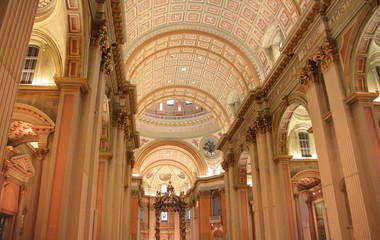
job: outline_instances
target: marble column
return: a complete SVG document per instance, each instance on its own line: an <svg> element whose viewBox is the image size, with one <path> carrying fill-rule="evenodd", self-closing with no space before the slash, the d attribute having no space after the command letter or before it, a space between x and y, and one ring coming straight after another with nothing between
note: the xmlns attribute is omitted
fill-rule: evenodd
<svg viewBox="0 0 380 240"><path fill-rule="evenodd" d="M124 176L124 209L126 209L123 214L123 238L126 238L125 239L130 236L131 232L131 221L135 221L135 217L131 219L131 196L132 198L131 192L131 188L132 170L135 161L134 158L134 153L129 148L126 153L126 160Z"/></svg>
<svg viewBox="0 0 380 240"><path fill-rule="evenodd" d="M27 213L26 198L27 190L28 188L24 185L25 186L20 186L18 203L18 207L17 214L15 217L14 223L12 236L12 240L17 240L21 239L21 236L23 231L25 220L26 215Z"/></svg>
<svg viewBox="0 0 380 240"><path fill-rule="evenodd" d="M237 188L235 185L235 170L233 156L228 156L232 159L230 160L229 161L228 169L229 185L229 190L230 188L229 195L229 199L231 211L230 218L232 234L231 233L232 239L241 239L241 220L239 214L238 208L236 207L240 206L240 202L238 200L238 193Z"/></svg>
<svg viewBox="0 0 380 240"><path fill-rule="evenodd" d="M323 85L318 74L318 69L316 63L310 59L304 68L300 71L298 78L302 84L306 89L306 95L308 102L309 115L313 126L314 137L318 158L318 164L320 172L322 188L325 199L325 205L328 211L330 235L332 239L349 239L349 233L346 227L348 226L348 219L346 216L346 209L344 205L344 200L343 195L340 190L340 184L342 177L340 166L337 160L338 157L335 151L335 136L333 130L334 126L332 126L330 120L328 112L328 103L324 94Z"/></svg>
<svg viewBox="0 0 380 240"><path fill-rule="evenodd" d="M366 136L364 132L358 132L357 129L362 124L367 125L373 122L363 122L357 121L353 118L351 110L345 101L346 97L346 90L342 85L341 70L335 48L335 42L331 39L327 38L313 58L318 64L325 80L326 90L330 105L330 110L335 130L337 151L339 155L339 160L346 186L352 218L355 239L380 239L380 229L377 224L380 220L378 202L373 200L373 196L375 186L371 187L371 179L369 179L369 170L365 165L367 161L378 162L375 160L370 160L363 150L365 144L361 143L362 139L357 136L361 135ZM368 143L377 144L376 148L379 152L379 140L378 135L372 140L367 140ZM368 117L368 113L364 113L364 116ZM365 126L359 130L369 127ZM372 167L379 167L374 164ZM380 190L376 190L378 194ZM367 137L371 138L371 135Z"/></svg>
<svg viewBox="0 0 380 240"><path fill-rule="evenodd" d="M253 128L249 128L246 134L246 140L248 143L249 149L249 153L251 165L251 170L253 186L252 188L253 192L253 207L254 229L254 233L255 239L264 239L264 221L262 203L261 195L262 197L261 189L260 174L259 169L258 154L256 138L256 134Z"/></svg>
<svg viewBox="0 0 380 240"><path fill-rule="evenodd" d="M41 181L43 169L43 164L48 153L50 149L45 148L43 144L39 144L39 148L36 150L34 158L34 166L35 174L30 184L30 194L28 206L28 213L26 217L26 224L24 228L23 234L25 235L24 239L30 238L30 236L34 236L36 225L37 212L39 204L40 194Z"/></svg>
<svg viewBox="0 0 380 240"><path fill-rule="evenodd" d="M3 163L3 158L4 152L8 139L8 132L16 97L21 75L21 71L24 61L36 13L39 0L32 0L28 1L18 0L2 0L0 3L0 72L0 110L1 114L0 119L0 167Z"/></svg>
<svg viewBox="0 0 380 240"><path fill-rule="evenodd" d="M296 227L294 213L293 209L292 194L290 179L289 164L289 160L293 157L288 155L279 155L274 158L275 170L277 172L273 173L277 176L276 182L278 194L277 197L281 200L278 207L279 217L281 217L282 224L281 229L282 227L283 239L297 239Z"/></svg>
<svg viewBox="0 0 380 240"><path fill-rule="evenodd" d="M226 215L223 220L224 224L228 227L225 229L224 230L226 234L227 238L228 239L232 239L232 233L231 216L232 206L230 202L230 196L229 191L230 193L230 187L228 169L228 164L224 161L222 164L224 171L224 177L225 191L226 211Z"/></svg>
<svg viewBox="0 0 380 240"><path fill-rule="evenodd" d="M266 133L269 122L268 117L259 117L255 122L257 144L258 154L258 158L260 175L261 193L262 200L263 218L265 237L262 239L276 239L276 234L278 230L278 227L276 223L273 208L273 202L272 183L270 173L271 173L269 164L273 160L269 155L270 153L268 149L268 142Z"/></svg>

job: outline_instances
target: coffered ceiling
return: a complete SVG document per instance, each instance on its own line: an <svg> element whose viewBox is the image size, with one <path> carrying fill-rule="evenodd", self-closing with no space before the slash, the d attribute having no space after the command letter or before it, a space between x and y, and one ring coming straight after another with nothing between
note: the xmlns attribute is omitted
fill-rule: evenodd
<svg viewBox="0 0 380 240"><path fill-rule="evenodd" d="M236 109L231 100L233 95L236 102L242 102L250 91L262 83L270 71L281 51L281 44L289 34L299 18L302 10L306 8L310 0L202 0L124 0L124 15L126 22L124 53L126 79L137 87L137 99L139 108L137 120L142 132L147 129L157 130L163 136L154 136L155 140L166 139L164 124L155 124L159 119L147 118L146 111L152 106L171 99L178 99L194 102L210 113L211 118L210 122L215 122L219 125L215 135L226 132L234 120ZM154 174L149 178L145 177L146 183L151 187L157 185L166 170L175 178L181 172L186 175L186 179L191 179L196 164L194 159L184 157L189 155L181 155L182 150L177 147L161 145L158 149L153 149L144 157L137 157L138 164L142 169L139 174ZM178 133L178 141L193 134L198 139L202 134L193 130L198 127L190 120L192 126L188 127L190 135ZM198 154L203 146L195 147L187 149L194 155ZM186 169L178 163L182 160L186 162ZM154 162L160 162L161 166L154 166ZM205 127L199 127L200 131L204 131Z"/></svg>

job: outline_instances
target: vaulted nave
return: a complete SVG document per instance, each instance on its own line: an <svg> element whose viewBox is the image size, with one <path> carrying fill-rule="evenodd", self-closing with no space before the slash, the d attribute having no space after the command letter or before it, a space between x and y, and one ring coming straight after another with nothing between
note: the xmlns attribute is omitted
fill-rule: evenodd
<svg viewBox="0 0 380 240"><path fill-rule="evenodd" d="M0 0L0 240L108 240L112 239L139 240L351 240L380 240L380 102L380 0L61 0Z"/></svg>

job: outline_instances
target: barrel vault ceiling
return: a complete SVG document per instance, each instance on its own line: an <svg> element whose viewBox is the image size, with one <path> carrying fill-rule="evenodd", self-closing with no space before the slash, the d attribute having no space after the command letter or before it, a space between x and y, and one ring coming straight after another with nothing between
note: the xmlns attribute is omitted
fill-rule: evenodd
<svg viewBox="0 0 380 240"><path fill-rule="evenodd" d="M176 99L194 102L206 110L217 125L219 130L213 136L226 132L234 119L234 110L230 101L232 95L243 101L248 92L263 82L277 59L273 55L274 44L281 50L281 42L285 40L298 20L303 9L307 8L311 0L286 0L282 1L268 0L125 0L125 40L124 51L126 79L137 87L138 112L137 121L143 144L137 152L137 160L141 169L134 169L136 175L142 174L148 187L153 188L159 184L160 177L170 173L172 177L178 176L175 182L181 182L183 176L191 182L198 173L193 174L197 164L196 156L201 156L209 167L209 161L202 154L201 144L195 145L194 141L202 142L202 132L206 129L200 126L206 122L198 121L187 121L194 128L189 128L193 136L184 135L179 132L174 136L170 132L177 126L175 121L168 122L154 117L149 122L144 115L148 108L167 100ZM171 145L161 145L157 148L151 148L150 153L142 156L143 149L159 141L168 138L172 139ZM148 129L147 122L159 128L160 136L150 134L143 130ZM189 148L184 151L175 146L176 141L182 144L188 144ZM178 158L185 159L189 164L178 164ZM161 165L151 164L159 161ZM149 172L149 178L145 177Z"/></svg>

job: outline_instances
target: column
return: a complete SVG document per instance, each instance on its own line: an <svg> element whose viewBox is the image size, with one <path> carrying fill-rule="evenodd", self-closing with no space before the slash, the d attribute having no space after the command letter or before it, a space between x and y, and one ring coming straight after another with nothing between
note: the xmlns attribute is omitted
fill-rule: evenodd
<svg viewBox="0 0 380 240"><path fill-rule="evenodd" d="M252 189L253 191L253 219L255 228L254 229L254 235L257 240L261 239L265 239L264 230L264 219L263 214L262 201L261 197L262 195L261 190L260 173L259 171L258 154L256 138L256 133L253 128L249 128L246 134L246 140L248 144L249 148L249 153L251 165L251 170L253 185Z"/></svg>
<svg viewBox="0 0 380 240"><path fill-rule="evenodd" d="M380 213L380 188L376 187L380 180L380 133L379 129L376 125L376 119L379 119L379 115L374 104L373 100L379 96L379 93L359 92L355 92L348 97L346 101L350 106L357 131L360 132L359 139L361 153L365 158L366 160L361 162L360 164L366 173L368 181L372 183L367 185L367 187L372 197L372 202L374 205L372 206L373 212Z"/></svg>
<svg viewBox="0 0 380 240"><path fill-rule="evenodd" d="M13 229L12 238L13 240L17 240L20 239L23 229L25 221L25 217L27 213L26 202L26 198L27 188L24 184L24 186L20 186L18 203L18 207L17 214L15 217Z"/></svg>
<svg viewBox="0 0 380 240"><path fill-rule="evenodd" d="M96 224L95 226L96 230L94 231L96 235L95 239L102 239L101 235L104 230L102 230L102 226L105 225L104 218L107 212L106 211L107 208L105 200L107 196L106 195L108 187L107 184L108 174L107 176L108 170L108 163L112 157L112 153L102 152L99 157L98 172L97 194L96 201L96 210L97 216L95 217L96 219Z"/></svg>
<svg viewBox="0 0 380 240"><path fill-rule="evenodd" d="M18 0L2 0L0 3L0 84L0 112L2 113L0 119L0 165L3 165L3 157L5 148L7 144L7 140L8 132L16 97L21 74L21 70L23 65L36 13L39 0L32 0L28 1Z"/></svg>
<svg viewBox="0 0 380 240"><path fill-rule="evenodd" d="M34 158L34 164L35 174L30 185L30 197L27 217L26 218L27 224L24 229L23 235L29 237L34 236L35 232L36 224L37 212L40 201L39 202L40 196L40 190L43 167L43 164L48 153L49 149L44 147L42 144L39 144L39 148L36 150Z"/></svg>
<svg viewBox="0 0 380 240"><path fill-rule="evenodd" d="M327 38L313 58L318 64L321 70L326 86L326 91L329 99L330 107L336 137L337 148L341 165L343 176L345 180L353 224L354 234L355 239L380 239L380 229L377 223L380 221L378 201L373 201L373 195L375 192L379 193L379 190L374 190L377 186L370 186L376 182L371 183L370 174L366 171L379 166L375 163L380 160L367 159L366 153L362 149L365 145L358 136L362 135L366 137L365 132L358 132L357 128L362 124L368 125L369 124L373 125L373 122L355 122L351 110L344 100L346 99L346 91L343 86L341 76L341 69L336 55L335 44L332 40ZM379 140L377 134L369 135L375 139L364 141L368 143L376 144L378 145L370 150L376 150L379 155ZM364 165L369 161L375 164L369 169ZM368 111L363 113L368 119L373 121L371 116L367 115L371 112Z"/></svg>
<svg viewBox="0 0 380 240"><path fill-rule="evenodd" d="M319 81L318 70L315 62L309 60L306 65L299 74L298 78L306 89L306 95L308 102L308 109L313 128L315 144L318 156L318 164L320 172L322 187L326 206L328 213L330 236L333 239L349 239L349 235L347 230L348 220L344 217L346 213L343 196L340 191L340 182L342 178L340 167L336 160L334 136L332 131L333 127L330 123L327 113L328 114L326 98L324 95L323 86L321 81Z"/></svg>
<svg viewBox="0 0 380 240"><path fill-rule="evenodd" d="M132 200L135 201L136 196L131 194L131 188L132 170L135 161L134 158L134 154L132 150L128 149L126 153L127 157L126 158L125 170L124 175L124 205L123 207L125 210L123 214L123 237L125 238L130 236L131 234L131 227L132 222L134 222L136 218L132 217L131 216L131 211L133 214L133 210L137 210L132 208L131 207L132 196L135 199ZM138 211L138 206L136 206Z"/></svg>
<svg viewBox="0 0 380 240"><path fill-rule="evenodd" d="M112 135L112 156L107 163L107 171L106 173L107 177L105 183L107 187L106 189L103 207L104 209L104 214L102 218L103 225L102 226L102 239L112 239L112 235L113 231L117 231L118 227L118 222L112 224L114 211L113 210L114 192L117 190L115 186L115 175L117 170L116 157L116 151L117 147L122 148L123 144L118 142L119 138L117 134L123 130L118 128L118 123L115 116L113 116L112 132L111 137Z"/></svg>
<svg viewBox="0 0 380 240"><path fill-rule="evenodd" d="M269 165L272 159L273 158L269 158L268 142L267 139L266 132L269 125L269 121L267 117L260 117L256 119L255 124L258 154L258 158L260 177L262 204L264 225L265 239L276 239L276 234L278 230L274 219L273 202L272 185L270 173L270 169Z"/></svg>
<svg viewBox="0 0 380 240"><path fill-rule="evenodd" d="M124 224L128 224L130 225L129 230L130 228L129 234L128 232L126 236L124 233L122 239L138 240L138 225L140 221L140 217L139 215L140 211L139 200L139 194L137 190L133 190L130 197L131 197L130 206L125 208L129 213L130 211L130 221L122 223Z"/></svg>
<svg viewBox="0 0 380 240"><path fill-rule="evenodd" d="M241 233L242 229L239 208L235 207L240 206L240 202L238 200L238 193L234 178L235 173L234 160L232 154L230 154L226 156L231 159L228 160L229 164L228 166L229 188L229 194L230 192L229 202L231 209L230 219L231 225L232 235L231 233L232 239L241 239Z"/></svg>
<svg viewBox="0 0 380 240"><path fill-rule="evenodd" d="M114 146L115 150L115 157L111 160L115 161L115 169L113 177L113 186L112 199L107 203L112 205L111 209L112 215L111 222L106 223L111 225L111 231L109 239L120 239L122 232L123 227L122 225L123 209L122 205L123 205L124 181L123 175L124 169L125 144L124 135L124 130L122 127L122 123L119 119L119 125L117 131L117 145Z"/></svg>
<svg viewBox="0 0 380 240"><path fill-rule="evenodd" d="M228 164L224 159L224 162L222 162L222 166L225 172L224 171L224 176L225 192L226 210L226 214L223 219L223 226L227 226L226 227L224 230L227 239L232 239L232 229L231 216L232 206L230 202L230 187L228 170Z"/></svg>
<svg viewBox="0 0 380 240"><path fill-rule="evenodd" d="M229 205L227 204L226 189L226 181L225 184L224 188L221 189L221 195L222 213L222 226L224 233L224 238L227 238L227 233L226 235L228 228L228 223L227 225L228 220L227 216L228 208Z"/></svg>
<svg viewBox="0 0 380 240"><path fill-rule="evenodd" d="M297 239L296 227L295 220L296 220L294 215L292 197L292 192L290 183L289 160L293 157L289 155L280 155L276 157L275 156L274 161L277 179L276 186L277 184L278 197L281 201L278 210L281 217L283 230L282 231L284 235L284 239Z"/></svg>

